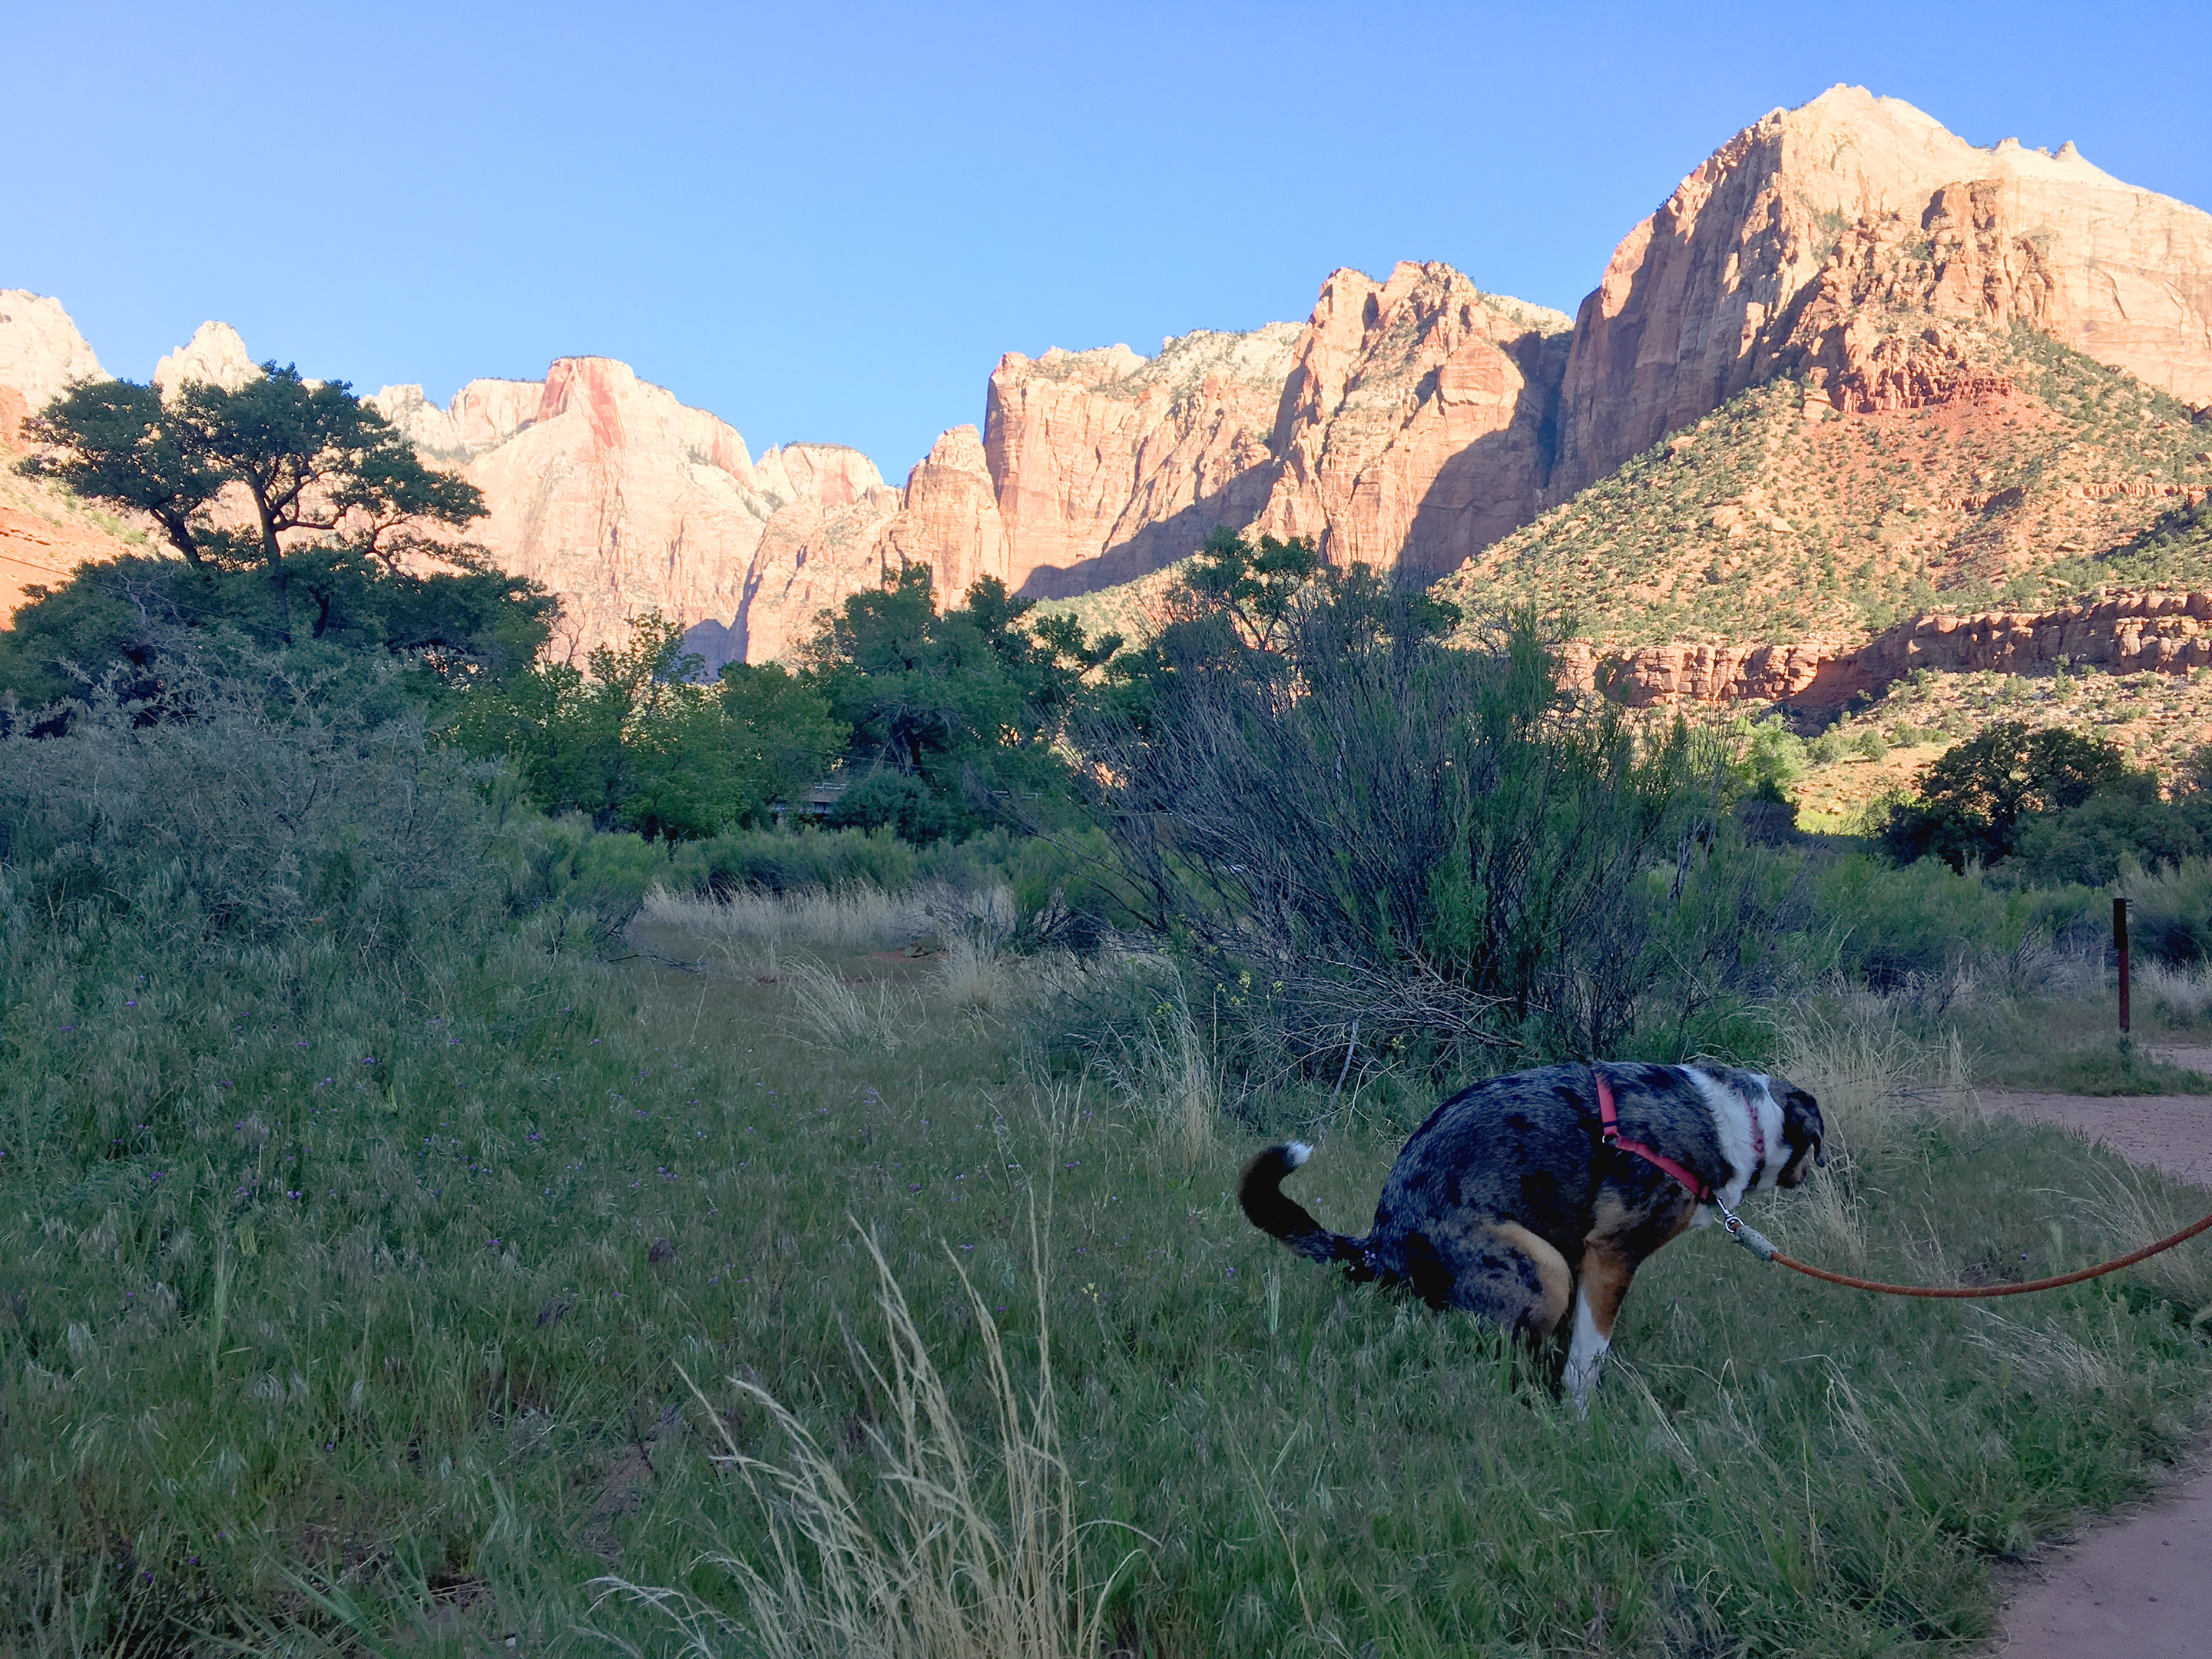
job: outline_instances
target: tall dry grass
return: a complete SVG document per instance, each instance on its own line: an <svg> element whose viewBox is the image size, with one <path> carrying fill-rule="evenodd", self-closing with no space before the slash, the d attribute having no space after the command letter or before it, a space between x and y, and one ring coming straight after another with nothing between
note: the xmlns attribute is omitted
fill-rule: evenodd
<svg viewBox="0 0 2212 1659"><path fill-rule="evenodd" d="M908 999L889 981L853 983L822 964L797 960L781 964L777 975L788 990L793 1002L788 1021L795 1035L812 1047L836 1050L872 1048L894 1050L924 1030Z"/></svg>
<svg viewBox="0 0 2212 1659"><path fill-rule="evenodd" d="M1012 937L1018 922L1012 892L1001 884L972 889L932 882L896 894L864 882L848 885L773 893L741 890L722 897L678 892L657 885L647 892L641 908L648 919L693 930L701 935L782 950L797 947L830 951L872 951L908 946L929 938L972 937L998 947Z"/></svg>
<svg viewBox="0 0 2212 1659"><path fill-rule="evenodd" d="M2212 963L2181 968L2150 960L2133 968L2133 993L2153 1012L2172 1024L2185 1026L2198 1024L2212 1008Z"/></svg>
<svg viewBox="0 0 2212 1659"><path fill-rule="evenodd" d="M1826 1164L1774 1217L1774 1225L1788 1243L1826 1252L1814 1259L1862 1267L1869 1261L1863 1176L1869 1161L1899 1146L1911 1121L1930 1114L1956 1122L1977 1115L1967 1058L1954 1028L1934 1042L1914 1036L1902 1024L1896 1008L1874 998L1863 998L1832 1013L1803 1015L1779 1032L1778 1070L1818 1099L1826 1131Z"/></svg>
<svg viewBox="0 0 2212 1659"><path fill-rule="evenodd" d="M679 1590L603 1579L601 1588L655 1607L681 1634L684 1651L716 1659L735 1655L798 1659L1091 1659L1103 1650L1105 1601L1121 1566L1097 1585L1085 1581L1076 1485L1060 1449L1045 1279L1036 1267L1037 1352L1034 1387L1018 1386L990 1306L955 1261L984 1350L990 1430L980 1436L969 1431L875 1237L862 1235L877 1275L890 1369L861 1357L881 1421L867 1430L876 1501L866 1500L840 1472L839 1462L770 1392L744 1378L729 1379L738 1396L766 1413L787 1447L781 1462L755 1457L739 1448L723 1418L700 1395L725 1447L714 1462L744 1479L761 1505L769 1544L765 1565L727 1550L705 1558L738 1585L745 1602L741 1613ZM1043 1262L1032 1216L1032 1261Z"/></svg>
<svg viewBox="0 0 2212 1659"><path fill-rule="evenodd" d="M936 921L921 890L896 895L864 883L835 889L813 889L781 894L740 891L724 897L679 893L657 886L647 891L642 908L647 919L691 929L700 936L781 951L796 947L848 951L890 949L911 944L933 932Z"/></svg>
<svg viewBox="0 0 2212 1659"><path fill-rule="evenodd" d="M1133 1108L1166 1130L1187 1164L1195 1166L1211 1157L1218 1146L1222 1104L1222 1082L1217 1060L1196 1025L1180 977L1155 988L1150 1018L1115 1033L1113 1045L1098 1054L1098 1067Z"/></svg>
<svg viewBox="0 0 2212 1659"><path fill-rule="evenodd" d="M2177 1195L2172 1184L2140 1170L2097 1166L2094 1189L2076 1200L2086 1229L2107 1241L2106 1248L2116 1254L2128 1254L2183 1228L2203 1212L2201 1191L2193 1188ZM2130 1275L2170 1297L2177 1305L2194 1311L2193 1323L2212 1319L2212 1250L2202 1238L2129 1268Z"/></svg>

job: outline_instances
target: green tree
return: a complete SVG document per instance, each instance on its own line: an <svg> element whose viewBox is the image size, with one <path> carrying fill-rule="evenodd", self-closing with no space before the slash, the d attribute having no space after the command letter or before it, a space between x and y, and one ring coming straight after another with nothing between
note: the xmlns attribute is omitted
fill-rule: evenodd
<svg viewBox="0 0 2212 1659"><path fill-rule="evenodd" d="M718 684L701 684L704 659L684 649L682 626L654 612L637 623L626 645L592 651L584 670L560 662L535 665L509 684L467 700L454 725L457 737L473 754L507 757L535 801L550 811L582 811L602 828L622 828L673 842L769 820L772 806L820 777L848 735L811 678L774 665L727 668Z"/></svg>
<svg viewBox="0 0 2212 1659"><path fill-rule="evenodd" d="M0 687L24 708L39 709L113 672L135 680L139 699L161 693L161 663L184 635L195 636L200 651L227 646L229 654L291 651L337 665L350 653L411 658L421 672L407 682L434 705L474 685L505 679L530 663L549 637L557 603L532 581L488 569L420 576L349 548L313 548L289 555L286 593L276 591L258 568L232 570L137 554L82 566L61 584L29 589L30 599L0 634Z"/></svg>
<svg viewBox="0 0 2212 1659"><path fill-rule="evenodd" d="M1012 597L995 577L972 584L961 606L939 613L929 568L910 564L882 587L853 595L824 621L805 654L838 721L852 732L848 764L858 774L894 773L915 779L966 828L988 816L1028 823L1041 807L1071 799L1068 769L1056 747L1085 694L1085 681L1121 647L1115 635L1091 641L1076 619L1064 616L1030 621L1035 601ZM935 814L917 817L909 790L889 788L856 795L851 813L877 812L869 823L928 823L940 834Z"/></svg>
<svg viewBox="0 0 2212 1659"><path fill-rule="evenodd" d="M80 496L144 512L155 519L173 547L195 568L206 562L193 525L225 483L221 471L191 443L189 425L166 408L155 387L125 380L81 382L24 424L24 437L49 449L18 463L23 473L52 478Z"/></svg>
<svg viewBox="0 0 2212 1659"><path fill-rule="evenodd" d="M2131 767L2118 745L2057 727L2032 729L2022 722L1994 724L1974 738L1954 747L1923 770L1917 781L1917 798L1893 805L1881 838L1891 856L1905 864L1933 854L1960 871L1970 860L1991 865L2013 853L2026 819L2073 809L2102 793L2148 800L2156 796L2155 777Z"/></svg>
<svg viewBox="0 0 2212 1659"><path fill-rule="evenodd" d="M192 382L167 402L153 387L120 381L82 383L52 402L25 429L43 451L21 464L27 471L52 477L81 495L146 512L156 519L172 545L194 567L258 564L273 581L283 581L288 538L303 531L386 560L422 539L422 526L434 524L457 529L484 514L480 494L465 480L426 468L404 438L341 380L310 385L292 367L273 363L238 389ZM214 522L218 497L233 485L252 513L250 530L227 528Z"/></svg>
<svg viewBox="0 0 2212 1659"><path fill-rule="evenodd" d="M1291 672L1287 659L1302 617L1323 610L1348 650L1386 642L1401 650L1444 639L1462 619L1459 609L1419 589L1389 584L1364 563L1342 568L1328 564L1308 540L1262 538L1255 544L1225 527L1217 527L1169 588L1163 625L1148 642L1117 655L1109 666L1102 708L1112 719L1147 732L1161 704L1188 678L1228 672L1281 678Z"/></svg>

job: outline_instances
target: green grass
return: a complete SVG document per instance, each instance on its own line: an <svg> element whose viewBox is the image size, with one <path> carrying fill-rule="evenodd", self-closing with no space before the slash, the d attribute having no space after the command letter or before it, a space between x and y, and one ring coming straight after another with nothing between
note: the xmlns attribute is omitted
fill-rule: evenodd
<svg viewBox="0 0 2212 1659"><path fill-rule="evenodd" d="M2108 1035L2057 1049L2021 1054L1989 1062L1984 1070L1989 1081L2013 1088L2095 1097L2212 1094L2212 1077L2154 1058L2138 1045L2116 1035Z"/></svg>
<svg viewBox="0 0 2212 1659"><path fill-rule="evenodd" d="M902 1287L965 1434L992 1444L988 1342L955 1269L964 1268L1002 1329L1020 1382L1048 1324L1064 1447L1080 1514L1146 1536L1107 1607L1115 1643L1146 1654L1864 1653L1949 1650L1990 1629L1992 1564L2144 1489L2186 1445L2209 1381L2199 1279L2106 1279L1991 1313L1841 1293L1766 1270L1711 1232L1685 1237L1640 1276L1590 1420L1560 1407L1547 1373L1483 1328L1344 1283L1252 1231L1231 1195L1249 1133L1194 1133L1181 1103L1071 1069L1035 963L954 981L929 963L827 957L834 980L882 979L840 1041L807 1040L794 981L744 945L659 922L624 963L466 942L374 977L313 954L185 971L103 958L50 963L12 988L0 1098L0 1560L9 1646L21 1653L337 1646L416 1653L602 1651L587 1630L666 1651L678 1633L653 1607L593 1590L604 1574L745 1610L718 1551L758 1561L768 1533L750 1486L714 1460L723 1441L772 1461L788 1450L738 1377L788 1406L868 1506L883 1503L869 1433L886 1421L860 1356L884 1357L869 1232ZM2112 1160L2049 1130L1921 1115L1827 1088L1852 1152L1826 1195L1765 1200L1753 1218L1802 1254L1894 1278L2020 1277L2089 1259L2113 1241L2067 1194ZM1361 1231L1398 1141L1432 1098L1406 1088L1364 1097L1322 1140L1299 1194L1335 1225ZM1097 1534L1087 1560L1101 1574L1133 1534ZM2154 1209L2193 1197L2149 1182Z"/></svg>

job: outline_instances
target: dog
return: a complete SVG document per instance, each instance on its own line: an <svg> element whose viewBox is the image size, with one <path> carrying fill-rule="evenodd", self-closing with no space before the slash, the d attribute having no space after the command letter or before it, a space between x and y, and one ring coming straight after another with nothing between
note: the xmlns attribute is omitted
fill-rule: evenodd
<svg viewBox="0 0 2212 1659"><path fill-rule="evenodd" d="M1563 1383L1585 1412L1632 1277L1647 1257L1693 1224L1711 1224L1716 1204L1731 1210L1747 1192L1796 1187L1824 1158L1825 1127L1814 1097L1777 1077L1718 1065L1556 1065L1491 1079L1448 1098L1406 1141L1382 1190L1371 1231L1361 1239L1333 1233L1280 1189L1283 1179L1307 1161L1312 1148L1297 1142L1271 1147L1250 1161L1239 1184L1240 1206L1252 1224L1311 1260L1342 1264L1352 1280L1411 1289L1434 1310L1458 1309L1486 1317L1538 1346L1573 1322Z"/></svg>

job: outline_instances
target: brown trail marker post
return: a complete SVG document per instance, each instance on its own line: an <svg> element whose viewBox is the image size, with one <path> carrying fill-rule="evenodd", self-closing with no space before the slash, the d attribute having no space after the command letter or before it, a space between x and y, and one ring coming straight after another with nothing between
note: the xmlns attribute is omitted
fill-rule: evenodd
<svg viewBox="0 0 2212 1659"><path fill-rule="evenodd" d="M2113 933L2118 958L2118 1029L2124 1036L2130 1030L2130 945L2128 929L2128 900L2117 896L2113 901Z"/></svg>

